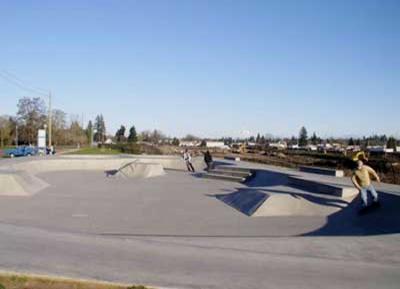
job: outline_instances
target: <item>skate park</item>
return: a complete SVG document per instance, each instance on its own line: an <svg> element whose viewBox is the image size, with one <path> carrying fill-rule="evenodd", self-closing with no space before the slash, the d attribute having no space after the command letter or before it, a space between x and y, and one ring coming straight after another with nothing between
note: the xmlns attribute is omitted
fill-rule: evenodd
<svg viewBox="0 0 400 289"><path fill-rule="evenodd" d="M40 157L14 160L3 160L0 169L2 208L0 214L3 220L11 219L18 222L52 228L60 228L84 232L134 235L209 236L290 236L313 235L368 235L397 233L400 229L400 221L396 208L400 201L397 195L399 188L393 185L380 185L381 197L384 208L361 218L357 214L360 203L358 193L348 178L332 176L317 172L306 172L250 163L218 160L215 169L206 174L201 157L194 160L197 172L191 175L186 172L185 164L179 156L84 156L65 155L48 159ZM72 215L88 215L83 222L74 223ZM59 196L69 196L70 200L64 204L58 201ZM110 214L104 214L102 207L106 208ZM86 201L82 207L82 197Z"/></svg>
<svg viewBox="0 0 400 289"><path fill-rule="evenodd" d="M65 275L75 277L98 278L114 281L131 280L136 283L148 284L161 288L219 288L221 280L232 288L244 288L263 283L261 268L276 271L289 261L289 267L315 277L315 288L343 274L361 275L368 271L381 272L378 278L384 278L388 288L394 288L398 281L398 234L400 230L400 215L397 209L400 204L400 187L393 185L381 184L377 186L383 207L362 216L358 216L359 197L348 178L244 162L217 159L214 170L207 173L201 157L193 159L197 173L188 173L180 156L105 156L62 155L55 157L35 157L16 159L2 159L0 165L0 212L2 245L6 253L0 263L0 269ZM283 288L292 288L290 280L297 277L288 272L288 280L273 280ZM244 270L249 277L232 278L230 270ZM211 268L218 268L218 273L204 284L204 274L210 275ZM86 264L89 268L84 274L76 268L76 264ZM191 274L201 267L204 272L195 278ZM206 261L199 261L202 254L208 255ZM317 262L321 272L312 271ZM89 252L89 258L83 258L81 252ZM365 278L365 288L375 288L370 286ZM139 270L131 275L131 267ZM371 253L370 246L379 246ZM172 261L174 270L168 266Z"/></svg>

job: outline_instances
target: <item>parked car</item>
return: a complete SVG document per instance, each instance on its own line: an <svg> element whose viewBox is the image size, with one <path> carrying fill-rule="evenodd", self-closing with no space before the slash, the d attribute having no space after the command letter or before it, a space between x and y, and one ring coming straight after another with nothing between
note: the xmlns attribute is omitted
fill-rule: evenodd
<svg viewBox="0 0 400 289"><path fill-rule="evenodd" d="M20 146L12 149L8 149L4 151L4 155L7 156L11 157L30 156L36 155L38 151L35 147L25 146Z"/></svg>

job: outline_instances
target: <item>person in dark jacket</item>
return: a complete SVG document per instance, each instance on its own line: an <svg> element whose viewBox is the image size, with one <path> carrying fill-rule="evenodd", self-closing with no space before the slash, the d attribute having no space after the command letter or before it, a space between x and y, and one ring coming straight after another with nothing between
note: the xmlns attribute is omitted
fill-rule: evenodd
<svg viewBox="0 0 400 289"><path fill-rule="evenodd" d="M212 169L212 165L213 161L211 153L207 150L204 155L204 160L207 166L207 171L210 171Z"/></svg>

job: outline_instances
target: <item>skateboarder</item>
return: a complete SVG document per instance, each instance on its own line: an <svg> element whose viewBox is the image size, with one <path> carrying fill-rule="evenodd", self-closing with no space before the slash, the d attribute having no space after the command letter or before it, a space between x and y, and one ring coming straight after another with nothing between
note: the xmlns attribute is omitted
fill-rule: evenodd
<svg viewBox="0 0 400 289"><path fill-rule="evenodd" d="M373 205L379 205L378 195L374 187L371 182L371 174L377 182L380 182L380 179L376 172L370 167L366 165L364 165L363 161L359 160L357 162L357 167L352 176L352 181L355 187L360 191L362 200L363 202L364 208L368 207L368 190L372 194L373 198Z"/></svg>
<svg viewBox="0 0 400 289"><path fill-rule="evenodd" d="M207 166L207 171L210 171L212 169L212 165L213 161L212 156L209 150L207 150L204 154L204 160Z"/></svg>
<svg viewBox="0 0 400 289"><path fill-rule="evenodd" d="M186 164L188 171L193 172L195 172L195 170L191 162L192 160L192 158L190 153L187 148L183 154L183 158L186 163Z"/></svg>

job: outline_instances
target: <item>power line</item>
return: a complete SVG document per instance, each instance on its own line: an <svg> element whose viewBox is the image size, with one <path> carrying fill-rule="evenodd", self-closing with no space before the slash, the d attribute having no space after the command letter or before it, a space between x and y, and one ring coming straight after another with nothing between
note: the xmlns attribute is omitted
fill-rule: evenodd
<svg viewBox="0 0 400 289"><path fill-rule="evenodd" d="M49 94L45 90L33 88L32 86L29 86L23 83L23 81L16 77L13 77L12 75L5 71L0 71L0 77L6 81L22 89L31 93L34 93L42 96L46 96Z"/></svg>
<svg viewBox="0 0 400 289"><path fill-rule="evenodd" d="M22 79L15 75L15 74L3 69L1 72L7 74L7 76L8 76L14 79L22 84L26 84L24 85L32 88L38 91L40 91L44 93L48 93L48 90L42 88L37 86L29 85L29 83L25 80Z"/></svg>

